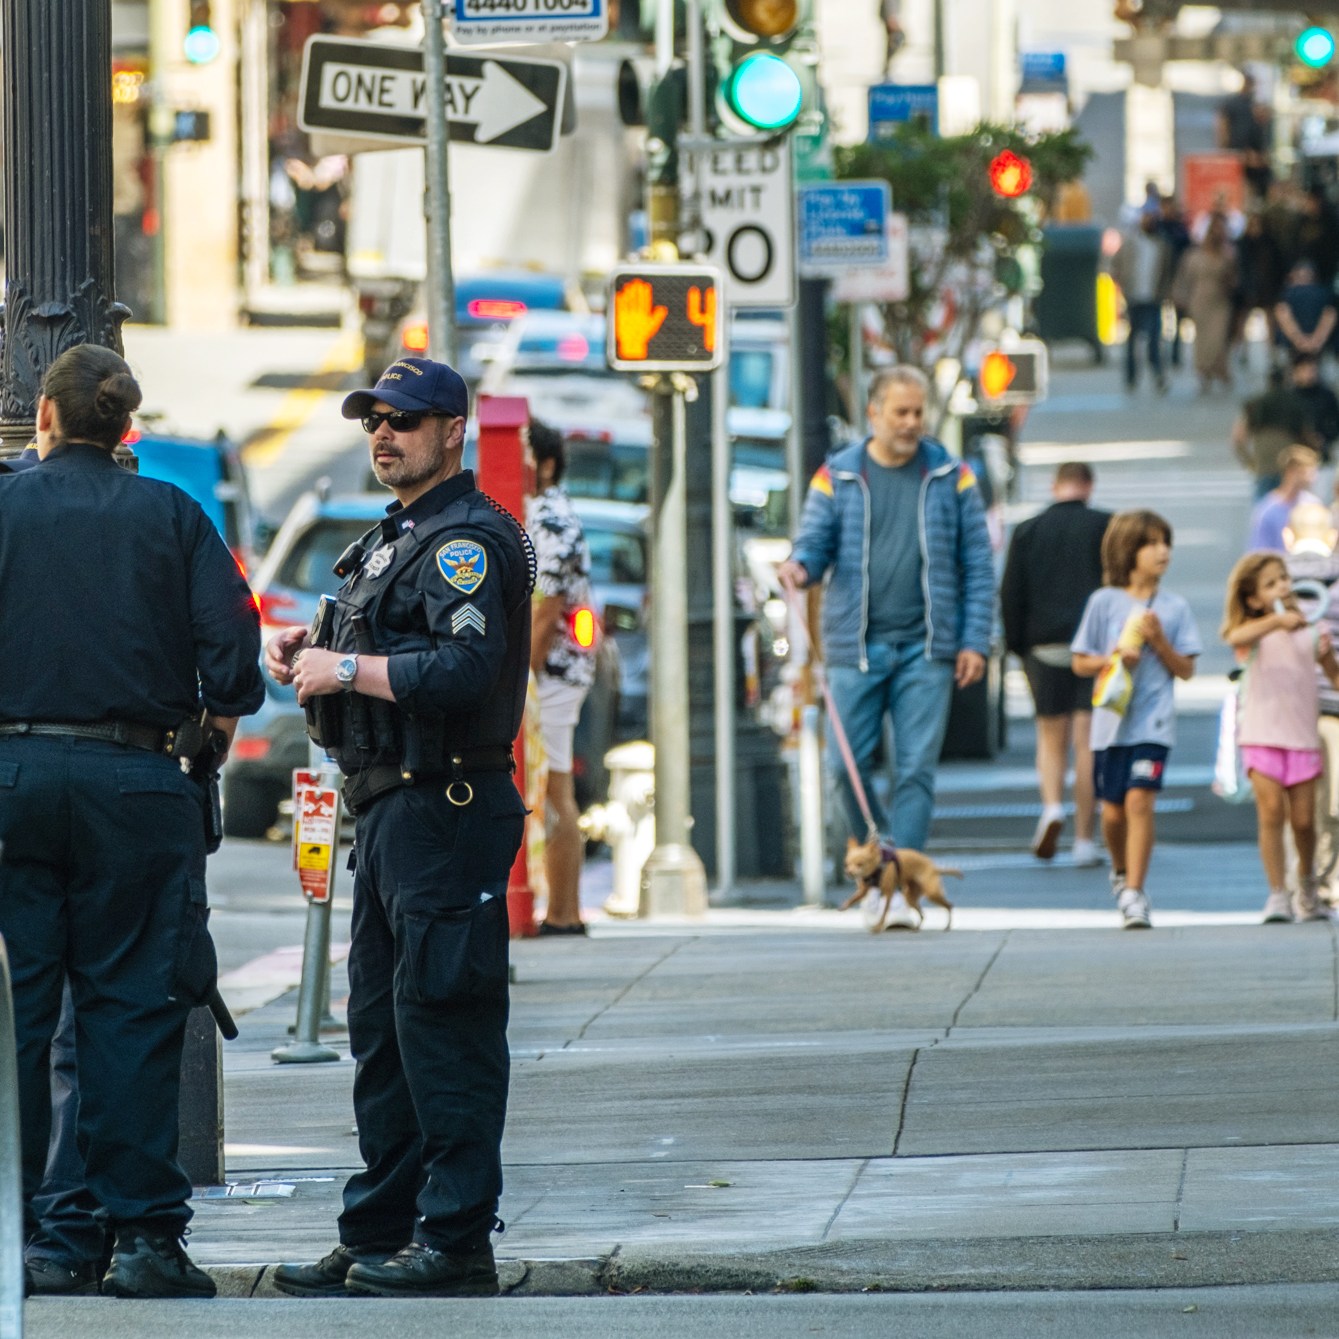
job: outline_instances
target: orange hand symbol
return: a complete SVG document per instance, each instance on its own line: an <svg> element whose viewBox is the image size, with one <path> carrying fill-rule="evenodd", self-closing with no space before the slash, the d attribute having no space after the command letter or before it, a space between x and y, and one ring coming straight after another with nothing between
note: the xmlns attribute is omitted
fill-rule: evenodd
<svg viewBox="0 0 1339 1339"><path fill-rule="evenodd" d="M647 359L649 342L660 329L668 313L667 307L654 305L652 285L643 279L633 279L616 292L614 298L615 334L619 357L628 360Z"/></svg>

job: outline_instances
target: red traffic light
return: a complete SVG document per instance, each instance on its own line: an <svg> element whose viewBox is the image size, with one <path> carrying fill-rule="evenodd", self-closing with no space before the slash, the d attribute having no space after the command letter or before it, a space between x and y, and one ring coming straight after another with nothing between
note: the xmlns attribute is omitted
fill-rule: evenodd
<svg viewBox="0 0 1339 1339"><path fill-rule="evenodd" d="M1029 190L1033 181L1033 170L1029 160L1009 150L1004 150L991 161L988 171L991 187L1000 196L1010 199L1018 198Z"/></svg>

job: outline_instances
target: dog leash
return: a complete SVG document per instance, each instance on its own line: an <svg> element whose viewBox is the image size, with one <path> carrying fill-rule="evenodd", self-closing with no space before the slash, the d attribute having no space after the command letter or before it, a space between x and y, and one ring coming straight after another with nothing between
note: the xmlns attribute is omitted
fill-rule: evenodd
<svg viewBox="0 0 1339 1339"><path fill-rule="evenodd" d="M807 648L810 666L816 670L816 677L844 766L861 812L867 824L869 840L879 840L880 835L874 821L862 780L821 662L815 659L813 642L808 629L806 612L796 592L783 588L786 600L795 622L799 625Z"/></svg>

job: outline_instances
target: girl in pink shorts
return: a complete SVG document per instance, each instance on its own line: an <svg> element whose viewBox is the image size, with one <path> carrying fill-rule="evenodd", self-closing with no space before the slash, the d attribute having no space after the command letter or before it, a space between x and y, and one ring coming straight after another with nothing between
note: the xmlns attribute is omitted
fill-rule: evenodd
<svg viewBox="0 0 1339 1339"><path fill-rule="evenodd" d="M1238 561L1229 578L1222 634L1246 669L1238 719L1238 739L1243 767L1251 779L1257 807L1259 851L1269 887L1263 918L1266 923L1329 919L1319 900L1313 873L1315 784L1322 771L1318 726L1319 706L1316 661L1339 688L1339 664L1327 633L1309 628L1297 605L1284 561L1278 553L1253 551ZM1284 821L1291 825L1298 855L1299 891L1294 899L1288 894L1284 849Z"/></svg>

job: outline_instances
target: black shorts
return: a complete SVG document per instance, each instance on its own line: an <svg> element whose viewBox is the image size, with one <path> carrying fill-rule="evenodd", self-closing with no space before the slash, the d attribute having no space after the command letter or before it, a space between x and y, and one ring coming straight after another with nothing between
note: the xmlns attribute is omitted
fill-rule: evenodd
<svg viewBox="0 0 1339 1339"><path fill-rule="evenodd" d="M1029 652L1023 659L1024 671L1034 700L1036 716L1067 716L1078 711L1091 711L1093 683L1092 678L1082 678L1067 667L1054 666L1043 663Z"/></svg>
<svg viewBox="0 0 1339 1339"><path fill-rule="evenodd" d="M1093 772L1096 797L1100 800L1115 804L1122 804L1127 792L1132 789L1146 789L1159 792L1163 787L1166 761L1169 753L1169 747L1153 744L1136 744L1124 746L1114 746L1093 753Z"/></svg>

